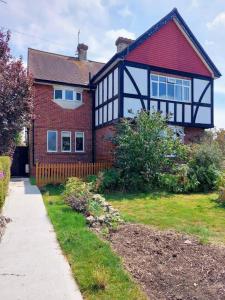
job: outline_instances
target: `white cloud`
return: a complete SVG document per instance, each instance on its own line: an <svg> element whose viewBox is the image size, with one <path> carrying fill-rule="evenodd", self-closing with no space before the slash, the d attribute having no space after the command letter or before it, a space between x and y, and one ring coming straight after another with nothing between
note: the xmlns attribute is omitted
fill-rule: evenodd
<svg viewBox="0 0 225 300"><path fill-rule="evenodd" d="M118 13L123 17L129 17L133 15L133 14L129 8L128 6L124 6L126 7L121 8Z"/></svg>
<svg viewBox="0 0 225 300"><path fill-rule="evenodd" d="M207 47L210 46L208 47L215 45L215 42L211 40L205 40L205 46Z"/></svg>
<svg viewBox="0 0 225 300"><path fill-rule="evenodd" d="M135 34L132 32L127 31L126 29L122 28L123 29L114 30L110 30L106 32L106 36L112 40L115 40L120 36L132 39L135 39Z"/></svg>
<svg viewBox="0 0 225 300"><path fill-rule="evenodd" d="M213 29L221 25L224 26L225 26L225 12L222 12L218 14L212 21L207 23L207 27L210 29Z"/></svg>
<svg viewBox="0 0 225 300"><path fill-rule="evenodd" d="M214 91L218 93L223 94L225 95L225 83L223 79L219 79L221 80L216 80L215 83Z"/></svg>

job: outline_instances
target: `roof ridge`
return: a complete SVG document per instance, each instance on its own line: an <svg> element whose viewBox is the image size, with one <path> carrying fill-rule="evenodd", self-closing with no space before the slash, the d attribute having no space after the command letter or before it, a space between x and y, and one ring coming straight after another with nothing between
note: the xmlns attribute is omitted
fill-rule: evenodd
<svg viewBox="0 0 225 300"><path fill-rule="evenodd" d="M75 60L79 60L74 56L70 56L68 55L55 53L51 52L38 49L36 49L28 47L28 53L31 49L32 51L41 52L47 54L58 56L61 56L69 58L74 58ZM101 64L105 64L106 63L102 62L91 60L87 60L85 61L92 62L93 62Z"/></svg>

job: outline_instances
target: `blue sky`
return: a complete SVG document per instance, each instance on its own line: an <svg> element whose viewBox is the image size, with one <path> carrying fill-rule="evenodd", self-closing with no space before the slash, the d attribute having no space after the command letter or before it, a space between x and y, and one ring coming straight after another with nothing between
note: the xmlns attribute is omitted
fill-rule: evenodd
<svg viewBox="0 0 225 300"><path fill-rule="evenodd" d="M0 26L6 29L10 28L12 32L11 45L13 55L17 57L21 54L26 64L28 47L74 56L76 50L77 42L77 33L80 28L80 42L84 42L89 46L88 53L88 58L93 60L106 61L115 53L115 41L118 36L124 36L130 38L136 38L140 35L176 6L179 11L199 41L224 76L225 74L225 1L223 0L151 0L122 0L48 0L31 1L29 0L6 0L7 4L0 2ZM215 124L217 128L225 128L225 76L215 81Z"/></svg>

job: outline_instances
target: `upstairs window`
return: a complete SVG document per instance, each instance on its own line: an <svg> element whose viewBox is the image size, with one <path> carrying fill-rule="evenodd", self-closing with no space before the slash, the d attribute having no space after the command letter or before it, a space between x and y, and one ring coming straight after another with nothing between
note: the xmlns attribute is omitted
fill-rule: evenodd
<svg viewBox="0 0 225 300"><path fill-rule="evenodd" d="M54 90L54 100L74 101L82 101L82 94L81 92L77 92L75 89L71 88L65 88L55 87Z"/></svg>
<svg viewBox="0 0 225 300"><path fill-rule="evenodd" d="M71 100L69 101L74 100L74 91L72 90L65 90L65 100Z"/></svg>
<svg viewBox="0 0 225 300"><path fill-rule="evenodd" d="M84 132L76 132L75 135L75 152L84 152Z"/></svg>
<svg viewBox="0 0 225 300"><path fill-rule="evenodd" d="M153 98L176 101L187 102L191 101L191 81L189 80L165 76L161 76L156 74L151 74L151 97Z"/></svg>
<svg viewBox="0 0 225 300"><path fill-rule="evenodd" d="M62 131L61 134L61 151L64 152L71 152L71 132L67 131Z"/></svg>
<svg viewBox="0 0 225 300"><path fill-rule="evenodd" d="M58 132L55 130L48 130L47 133L47 151L50 152L57 152L58 138Z"/></svg>

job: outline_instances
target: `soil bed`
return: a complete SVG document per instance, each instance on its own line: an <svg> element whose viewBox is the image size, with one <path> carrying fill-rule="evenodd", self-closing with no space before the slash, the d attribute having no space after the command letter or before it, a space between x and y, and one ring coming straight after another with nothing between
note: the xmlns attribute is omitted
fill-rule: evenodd
<svg viewBox="0 0 225 300"><path fill-rule="evenodd" d="M176 300L183 300L196 299L200 300L225 299L225 247L210 245L203 245L196 239L192 237L171 231L160 231L141 225L128 224L120 227L118 231L112 234L110 238L113 248L123 259L126 268L141 285L151 300L171 299Z"/></svg>

